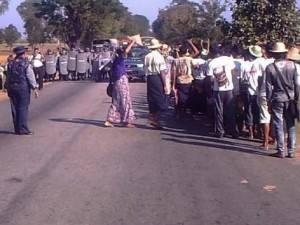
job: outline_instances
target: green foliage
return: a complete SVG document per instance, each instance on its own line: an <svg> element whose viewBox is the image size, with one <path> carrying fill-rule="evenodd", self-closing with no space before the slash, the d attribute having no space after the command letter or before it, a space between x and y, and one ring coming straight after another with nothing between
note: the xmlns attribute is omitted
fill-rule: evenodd
<svg viewBox="0 0 300 225"><path fill-rule="evenodd" d="M0 29L0 43L1 45L4 41L4 29Z"/></svg>
<svg viewBox="0 0 300 225"><path fill-rule="evenodd" d="M5 13L6 10L8 10L9 0L0 0L0 14L1 16L4 12Z"/></svg>
<svg viewBox="0 0 300 225"><path fill-rule="evenodd" d="M150 26L149 21L145 16L141 15L132 15L128 14L125 25L121 32L125 34L126 35L141 34L142 36L146 36L150 35Z"/></svg>
<svg viewBox="0 0 300 225"><path fill-rule="evenodd" d="M245 44L251 44L261 40L280 40L290 44L296 43L298 41L299 33L299 14L296 8L296 0L267 0L269 1L261 0L238 0L232 5L233 19L232 26L230 30L229 36L239 38L237 39L242 39Z"/></svg>
<svg viewBox="0 0 300 225"><path fill-rule="evenodd" d="M225 4L221 4L220 0L204 0L201 4L197 3L187 0L173 0L170 5L166 8L160 11L158 17L154 22L152 26L154 34L160 39L168 43L173 44L178 44L184 42L187 38L196 37L204 39L210 38L217 43L223 36L222 30L221 23L224 19L221 14L226 10Z"/></svg>
<svg viewBox="0 0 300 225"><path fill-rule="evenodd" d="M30 46L34 47L38 44L43 43L45 43L47 39L47 26L46 21L43 20L36 17L35 14L37 12L35 7L34 6L35 3L39 3L42 1L38 0L25 0L24 2L20 4L17 8L17 10L24 22L25 34L27 35L27 39L30 45Z"/></svg>
<svg viewBox="0 0 300 225"><path fill-rule="evenodd" d="M3 30L3 34L4 40L9 47L11 48L16 41L20 38L21 38L21 34L13 24L11 24Z"/></svg>
<svg viewBox="0 0 300 225"><path fill-rule="evenodd" d="M65 0L41 0L41 2L34 4L37 11L36 15L38 18L42 18L46 21L52 35L58 37L70 45L74 45L79 46L80 44L89 45L94 38L104 37L107 38L117 37L121 34L121 30L124 26L125 22L125 17L128 13L127 9L123 5L119 0L71 0L73 1Z"/></svg>

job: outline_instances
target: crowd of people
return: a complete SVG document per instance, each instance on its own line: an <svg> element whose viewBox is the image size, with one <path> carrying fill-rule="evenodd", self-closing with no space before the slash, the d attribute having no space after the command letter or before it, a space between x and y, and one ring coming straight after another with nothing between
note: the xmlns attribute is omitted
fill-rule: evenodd
<svg viewBox="0 0 300 225"><path fill-rule="evenodd" d="M270 142L276 143L277 152L271 156L282 158L286 157L295 158L296 142L295 120L300 118L297 105L299 93L299 83L300 67L298 63L300 59L299 50L295 47L287 49L283 42L271 42L244 47L227 43L211 45L209 41L197 48L191 40L175 49L161 43L154 38L148 48L152 51L145 57L144 66L147 79L147 99L149 105L150 123L154 128L163 129L160 119L160 114L169 109L171 95L175 100L174 114L177 119L181 119L189 112L193 114L201 112L212 116L216 138L223 138L225 134L234 138L245 136L250 139L258 138L262 140L262 149L268 149ZM128 82L124 82L126 75L124 60L127 50L120 52L119 57L115 57L114 65L111 76L116 84L110 109L104 126L113 127L113 123L118 122L133 126L134 116L129 91Z"/></svg>
<svg viewBox="0 0 300 225"><path fill-rule="evenodd" d="M108 45L90 50L90 48L81 49L83 48L76 49L72 46L70 50L64 48L60 48L55 52L49 48L43 55L39 48L35 48L32 55L28 55L28 59L33 69L36 80L39 85L39 90L43 90L44 83L51 81L58 80L68 81L69 80L82 80L91 79L95 81L100 81L104 79L108 79L108 71L101 70L111 59L113 54ZM7 72L7 67L14 58L11 54L7 59L7 62L0 65L0 75L1 85L0 89L5 92L6 91L5 84Z"/></svg>
<svg viewBox="0 0 300 225"><path fill-rule="evenodd" d="M147 98L150 116L150 125L157 129L163 129L160 115L170 108L170 98L174 99L174 115L176 119L180 120L188 114L205 113L211 117L214 125L215 137L222 138L229 135L233 138L244 136L250 139L258 138L262 140L262 148L269 149L270 142L276 143L276 153L271 155L283 159L287 150L287 157L295 158L296 142L295 120L299 118L298 104L300 79L300 56L298 48L294 47L287 49L283 42L270 42L243 47L237 44L227 43L218 44L202 43L197 47L191 39L176 48L170 48L167 44L162 44L154 37L149 45L150 53L145 56L144 67L147 83ZM9 56L7 70L8 74L6 87L11 100L15 134L33 134L27 127L28 110L30 95L30 89L35 90L36 98L38 94L37 89L43 89L43 83L53 80L58 72L60 80L78 80L90 78L95 79L95 73L101 73L101 64L105 63L99 59L106 53L80 49L76 51L73 47L69 52L63 48L58 56L49 49L44 56L37 48L29 58L24 56L27 49L18 46L14 51L17 57ZM137 40L129 36L129 44L123 48L116 49L113 56L108 57L109 62L113 58L106 75L112 85L112 101L104 126L113 127L115 123L121 123L128 128L135 128L134 122L136 118L132 104L128 79L126 72L125 59ZM0 69L0 74L5 73L5 69Z"/></svg>

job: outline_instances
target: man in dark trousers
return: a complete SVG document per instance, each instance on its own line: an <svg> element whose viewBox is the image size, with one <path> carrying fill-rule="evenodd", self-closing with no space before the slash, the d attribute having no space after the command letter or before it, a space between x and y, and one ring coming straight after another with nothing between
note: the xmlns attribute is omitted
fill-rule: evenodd
<svg viewBox="0 0 300 225"><path fill-rule="evenodd" d="M298 74L295 63L286 59L286 55L288 50L282 42L277 42L270 51L276 61L266 67L266 93L269 106L271 107L274 127L275 127L275 135L277 143L277 152L270 156L281 158L285 158L285 148L284 119L286 124L288 137L287 140L287 148L288 158L295 158L296 143L296 139L295 120L297 116L292 114L294 114L291 109L292 104L297 103L299 96L299 87L297 81Z"/></svg>
<svg viewBox="0 0 300 225"><path fill-rule="evenodd" d="M31 90L35 90L35 96L37 99L38 95L37 89L38 88L32 67L29 62L25 57L26 48L20 46L13 49L16 55L15 59L9 62L8 67L7 91L10 98L13 119L15 134L20 135L33 135L35 132L30 131L27 124L28 122L28 111L30 100Z"/></svg>

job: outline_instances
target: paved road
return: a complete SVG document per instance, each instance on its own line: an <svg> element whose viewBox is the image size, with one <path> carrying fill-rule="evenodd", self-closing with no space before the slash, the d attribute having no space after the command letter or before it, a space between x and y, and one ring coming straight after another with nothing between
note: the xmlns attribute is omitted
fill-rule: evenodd
<svg viewBox="0 0 300 225"><path fill-rule="evenodd" d="M137 128L129 129L120 127L110 128L103 127L110 99L105 95L106 84L85 82L62 82L47 86L38 100L32 99L30 111L30 127L36 134L30 137L13 135L8 100L3 100L0 105L0 225L209 225L213 224L254 225L300 225L300 159L279 159L267 157L266 153L258 150L259 142L237 141L230 139L219 140L210 136L210 128L205 118L189 119L177 122L167 114L165 118L167 129L160 131L151 129L147 124L147 106L145 96L145 84L131 84L134 106L138 115Z"/></svg>

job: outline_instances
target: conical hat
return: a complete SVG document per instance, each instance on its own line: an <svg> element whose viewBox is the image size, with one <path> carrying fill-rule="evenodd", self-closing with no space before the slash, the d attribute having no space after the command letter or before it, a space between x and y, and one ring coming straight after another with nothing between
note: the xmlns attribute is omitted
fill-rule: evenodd
<svg viewBox="0 0 300 225"><path fill-rule="evenodd" d="M132 40L136 40L134 41L139 45L143 46L143 45L140 34L138 34L136 35L128 37Z"/></svg>

